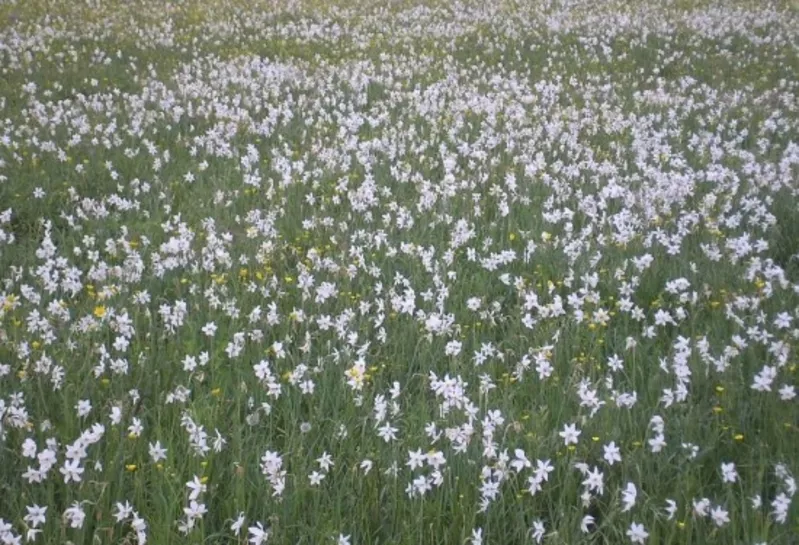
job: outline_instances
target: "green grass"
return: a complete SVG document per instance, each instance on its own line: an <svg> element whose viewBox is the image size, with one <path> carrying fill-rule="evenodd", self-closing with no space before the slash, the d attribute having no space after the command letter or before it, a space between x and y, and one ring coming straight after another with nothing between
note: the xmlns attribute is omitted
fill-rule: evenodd
<svg viewBox="0 0 799 545"><path fill-rule="evenodd" d="M145 522L148 543L245 544L257 521L270 528L270 543L335 543L341 533L357 544L463 544L480 528L486 544L530 544L534 522L545 523L544 544L626 544L631 523L644 523L650 544L796 544L799 522L796 504L777 522L771 501L790 492L799 446L796 400L780 400L779 388L796 387L799 306L799 224L795 152L799 123L795 98L797 15L785 4L675 2L663 7L607 2L533 9L508 3L493 13L470 5L396 3L385 10L367 3L266 5L255 2L116 2L74 5L39 1L0 3L0 67L0 219L0 293L0 519L24 537L29 506L48 507L37 543L136 543L130 515L116 521L117 502L128 502ZM421 497L408 497L407 486L433 469L409 469L409 451L442 452L441 483ZM105 431L81 459L82 481L64 483L67 447L98 422ZM52 438L58 459L39 484L22 475L40 463L22 452L29 437L39 455ZM537 494L527 491L533 469L510 470L517 448L532 462L549 460L554 468ZM208 488L196 498L208 511L185 536L179 527L195 476ZM460 405L444 413L432 381L446 376L466 382ZM580 462L603 470L605 491L584 504ZM278 495L260 466L267 450L281 455L285 489ZM692 511L703 497L726 510L731 521L720 526ZM675 390L686 341L687 399L664 404L664 389ZM768 247L735 261L726 245L746 235ZM491 471L504 474L496 498L481 510L481 482ZM174 332L160 310L185 302L188 313ZM605 403L593 417L577 395L582 383ZM750 387L765 365L777 370L771 393ZM659 453L650 448L653 416L662 417L666 444ZM78 501L87 515L81 527L72 529L62 515ZM425 329L436 312L454 320L440 336ZM569 423L582 429L577 445L566 445L559 433ZM635 506L624 512L620 494L632 482L638 491ZM659 309L686 315L672 325L654 326ZM621 449L622 462L606 464L603 447L612 441ZM198 453L188 420L206 433L207 451ZM346 383L359 362L365 366L361 391ZM397 440L384 442L377 430L387 422L397 429ZM737 482L723 482L721 465L735 462ZM316 301L322 282L335 283L336 296ZM687 278L683 301L665 285ZM157 440L168 452L156 463L148 451ZM202 353L208 360L188 372L183 362ZM273 388L253 368L268 361ZM487 260L512 250L515 259L489 266ZM240 512L247 518L239 536L229 528ZM618 394L636 395L630 408L616 406ZM327 451L335 464L325 471L316 460ZM473 235L457 244L459 219ZM455 437L465 427L473 433L461 449ZM238 334L246 339L237 355L228 353ZM623 358L623 371L610 372L611 356ZM74 408L83 399L93 406L86 417ZM642 320L625 310L627 291ZM783 312L793 323L782 330L774 322ZM432 441L428 425L451 432ZM653 264L639 271L635 263L648 253ZM462 342L460 354L447 355L450 341ZM135 417L144 428L139 436L128 433ZM380 397L386 401L384 420L375 417ZM121 423L111 423L111 407L122 409ZM317 487L308 480L315 470L326 475ZM596 519L587 533L580 530L586 514ZM667 499L677 502L673 518L665 510ZM201 330L211 321L217 328L212 338ZM168 18L172 34L155 30ZM167 402L182 387L185 401ZM503 416L493 431L487 417Z"/></svg>

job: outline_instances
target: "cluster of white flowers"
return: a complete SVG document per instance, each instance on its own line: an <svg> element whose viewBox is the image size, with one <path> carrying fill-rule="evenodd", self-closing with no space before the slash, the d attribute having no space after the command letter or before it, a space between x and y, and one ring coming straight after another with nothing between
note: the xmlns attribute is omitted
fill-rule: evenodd
<svg viewBox="0 0 799 545"><path fill-rule="evenodd" d="M335 502L356 506L390 496L409 516L436 500L463 543L517 542L516 523L533 543L607 531L606 538L644 544L653 535L691 530L690 540L778 539L789 534L795 493L797 343L799 339L799 82L795 69L799 12L773 3L718 3L686 10L683 2L546 2L530 6L471 2L313 7L292 0L245 6L233 1L90 2L45 15L14 1L0 9L0 452L0 544L96 538L122 524L126 542L167 542L176 527L184 539L220 539L225 532L258 545L285 531L284 540L318 540L288 520L313 494L322 532L340 545L369 542L374 506L343 514ZM519 510L504 529L486 521Z"/></svg>

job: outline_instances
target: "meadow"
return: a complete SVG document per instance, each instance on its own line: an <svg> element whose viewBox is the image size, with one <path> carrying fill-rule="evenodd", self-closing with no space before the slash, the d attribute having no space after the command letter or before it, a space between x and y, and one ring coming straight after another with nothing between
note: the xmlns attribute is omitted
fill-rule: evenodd
<svg viewBox="0 0 799 545"><path fill-rule="evenodd" d="M210 0L0 0L0 544L606 545L798 545L797 471L799 467L799 6L795 2L564 0L521 2Z"/></svg>

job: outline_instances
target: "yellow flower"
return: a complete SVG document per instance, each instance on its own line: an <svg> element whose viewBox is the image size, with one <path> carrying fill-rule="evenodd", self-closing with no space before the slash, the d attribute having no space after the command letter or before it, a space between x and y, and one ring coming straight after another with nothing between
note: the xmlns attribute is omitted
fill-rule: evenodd
<svg viewBox="0 0 799 545"><path fill-rule="evenodd" d="M4 303L3 304L3 309L4 311L8 311L12 310L14 304L15 304L16 300L16 296L12 295L8 295L5 299Z"/></svg>
<svg viewBox="0 0 799 545"><path fill-rule="evenodd" d="M129 464L125 466L126 470L130 472L133 472L137 470L137 465L135 464Z"/></svg>
<svg viewBox="0 0 799 545"><path fill-rule="evenodd" d="M95 317L99 318L103 318L106 314L106 309L104 306L100 305L95 307L93 313Z"/></svg>

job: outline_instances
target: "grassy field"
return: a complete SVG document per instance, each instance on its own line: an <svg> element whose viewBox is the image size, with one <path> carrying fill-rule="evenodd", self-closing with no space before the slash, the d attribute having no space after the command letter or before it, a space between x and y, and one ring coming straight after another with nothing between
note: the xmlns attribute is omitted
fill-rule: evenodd
<svg viewBox="0 0 799 545"><path fill-rule="evenodd" d="M589 1L474 3L93 0L80 2L0 1L0 544L305 544L364 545L799 544L799 508L793 503L799 459L799 410L796 392L799 336L799 11L791 2Z"/></svg>

